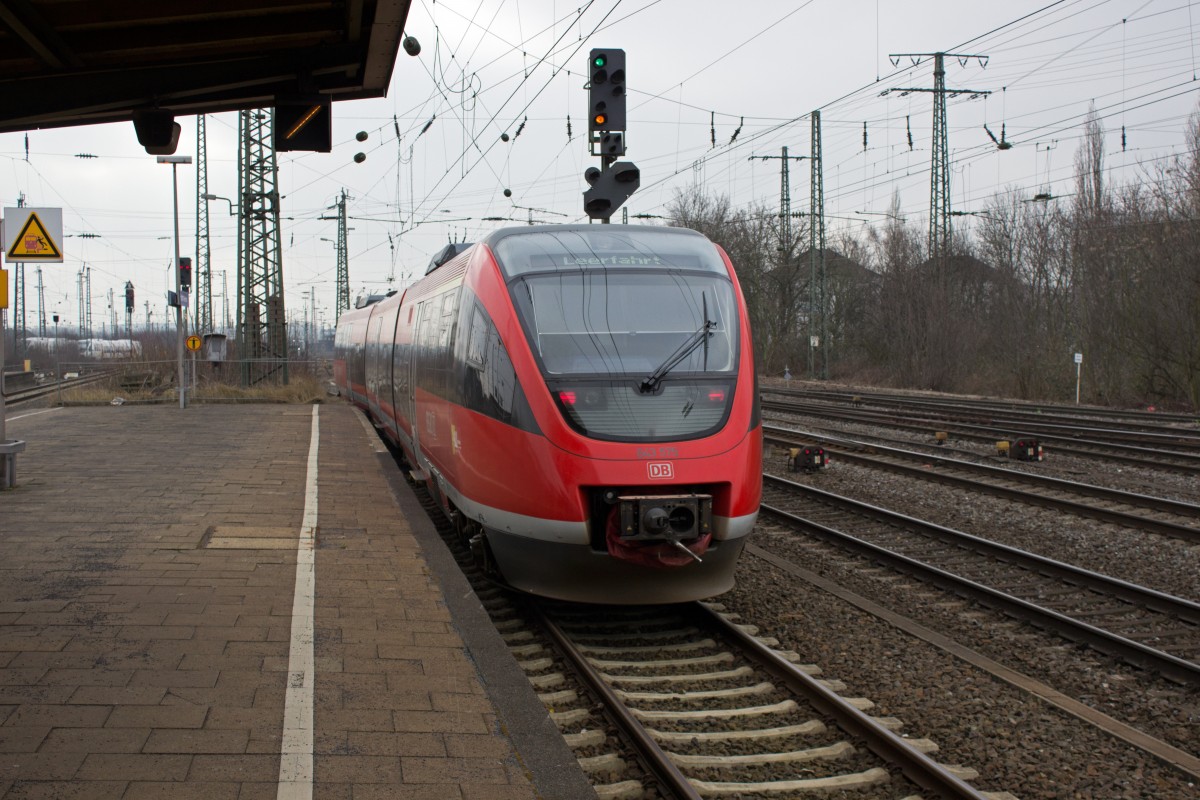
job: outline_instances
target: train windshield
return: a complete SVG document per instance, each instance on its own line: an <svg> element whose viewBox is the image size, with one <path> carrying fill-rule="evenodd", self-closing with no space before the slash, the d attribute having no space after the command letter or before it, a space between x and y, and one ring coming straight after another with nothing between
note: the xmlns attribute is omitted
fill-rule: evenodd
<svg viewBox="0 0 1200 800"><path fill-rule="evenodd" d="M731 403L737 360L738 315L733 285L714 245L702 236L619 228L615 233L570 231L509 236L497 243L497 258L510 280L511 293L548 385L569 423L592 437L617 440L665 440L700 437L714 431L724 419Z"/></svg>

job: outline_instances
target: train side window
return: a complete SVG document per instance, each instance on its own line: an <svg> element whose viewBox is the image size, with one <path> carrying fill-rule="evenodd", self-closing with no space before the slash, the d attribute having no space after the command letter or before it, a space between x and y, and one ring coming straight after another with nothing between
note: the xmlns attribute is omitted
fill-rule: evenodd
<svg viewBox="0 0 1200 800"><path fill-rule="evenodd" d="M423 349L432 346L435 335L434 331L433 318L430 312L428 301L421 303L416 341L419 346Z"/></svg>
<svg viewBox="0 0 1200 800"><path fill-rule="evenodd" d="M489 322L486 315L478 304L474 304L473 311L471 317L469 337L467 341L466 359L469 364L478 369L482 369L485 365L486 359L486 350Z"/></svg>
<svg viewBox="0 0 1200 800"><path fill-rule="evenodd" d="M457 293L457 289L444 293L441 299L440 322L438 342L438 348L446 348L450 346L453 327L453 315Z"/></svg>
<svg viewBox="0 0 1200 800"><path fill-rule="evenodd" d="M463 308L457 320L461 332L455 350L454 380L457 402L474 411L526 431L534 432L538 430L522 388L518 383L515 370L498 330L485 309L469 290L464 290Z"/></svg>

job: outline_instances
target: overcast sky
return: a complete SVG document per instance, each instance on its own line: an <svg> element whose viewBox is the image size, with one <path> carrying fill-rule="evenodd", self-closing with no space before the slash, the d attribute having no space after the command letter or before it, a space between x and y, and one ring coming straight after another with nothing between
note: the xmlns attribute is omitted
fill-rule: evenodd
<svg viewBox="0 0 1200 800"><path fill-rule="evenodd" d="M311 289L327 323L334 319L336 223L322 219L343 189L349 193L351 295L399 286L423 273L430 254L450 240L472 240L509 222L483 221L484 216L551 222L582 221L583 171L599 161L587 152L585 69L590 47L619 47L627 50L629 159L641 168L643 188L626 203L631 214L662 214L675 193L695 186L744 204L780 204L780 160L751 160L750 156L810 154L810 111L821 109L827 218L830 227L882 224L895 192L909 221L928 224L932 95L901 90L933 87L933 61L890 54L952 52L987 58L946 58L946 87L992 92L949 98L952 203L956 210L980 210L996 192L1068 194L1083 119L1093 103L1106 129L1107 164L1113 182L1152 181L1157 168L1185 150L1185 128L1198 103L1196 23L1200 13L1189 0L1009 0L739 0L414 0L406 31L422 43L419 57L399 55L387 98L334 104L334 150L328 154L279 154L284 271L289 313L299 314ZM149 299L154 320L161 323L172 252L171 171L139 148L131 124L29 132L24 134L0 134L3 205L63 208L65 264L43 265L47 311L77 322L76 275L84 263L91 265L94 327L108 318L108 289L119 299L127 279L136 285L139 324ZM237 192L236 114L207 118L209 191L233 199ZM210 204L213 291L219 295L221 270L235 294L236 228L224 202ZM195 255L196 170L180 166L181 250ZM791 162L792 210L809 208L809 161ZM196 154L195 120L185 117L178 155ZM30 325L36 327L36 269L29 265L26 278ZM1014 146L1002 151L989 139L989 131Z"/></svg>

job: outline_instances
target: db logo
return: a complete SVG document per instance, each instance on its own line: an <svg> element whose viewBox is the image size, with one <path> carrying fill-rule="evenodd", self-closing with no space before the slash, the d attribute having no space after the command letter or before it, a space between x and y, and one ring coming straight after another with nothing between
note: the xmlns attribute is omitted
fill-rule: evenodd
<svg viewBox="0 0 1200 800"><path fill-rule="evenodd" d="M662 480L673 479L674 475L673 466L672 462L661 462L659 463L648 463L648 477L652 480Z"/></svg>

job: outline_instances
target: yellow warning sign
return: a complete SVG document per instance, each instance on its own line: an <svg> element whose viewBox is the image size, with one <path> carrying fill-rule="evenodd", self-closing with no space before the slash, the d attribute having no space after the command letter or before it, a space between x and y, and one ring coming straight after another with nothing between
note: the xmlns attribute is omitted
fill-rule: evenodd
<svg viewBox="0 0 1200 800"><path fill-rule="evenodd" d="M13 241L11 246L7 253L7 258L12 261L29 261L46 260L61 261L63 257L61 251L49 233L36 212L31 212L23 227Z"/></svg>
<svg viewBox="0 0 1200 800"><path fill-rule="evenodd" d="M198 336L192 335L186 338L186 343L187 349L194 352L199 350L201 346L201 338Z"/></svg>

